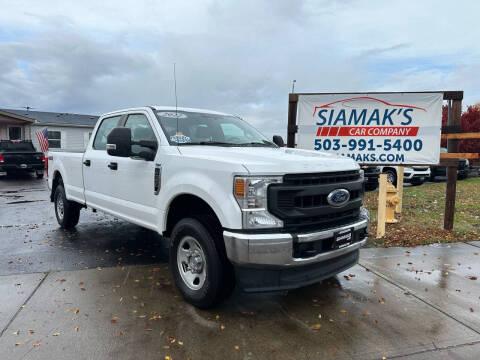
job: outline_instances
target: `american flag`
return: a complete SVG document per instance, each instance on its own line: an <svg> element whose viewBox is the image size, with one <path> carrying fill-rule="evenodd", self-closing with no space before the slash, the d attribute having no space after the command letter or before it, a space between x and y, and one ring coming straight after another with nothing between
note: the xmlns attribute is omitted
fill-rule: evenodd
<svg viewBox="0 0 480 360"><path fill-rule="evenodd" d="M45 153L48 152L49 148L48 137L48 132L47 128L44 128L43 130L35 132L38 139L40 145L41 151Z"/></svg>

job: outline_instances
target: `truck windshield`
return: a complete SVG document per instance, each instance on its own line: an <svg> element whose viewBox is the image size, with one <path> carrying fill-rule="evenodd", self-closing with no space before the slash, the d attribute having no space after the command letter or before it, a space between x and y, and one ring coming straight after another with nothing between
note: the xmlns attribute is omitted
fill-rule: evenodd
<svg viewBox="0 0 480 360"><path fill-rule="evenodd" d="M1 141L0 144L0 150L9 151L35 151L35 150L32 143L30 142L9 141Z"/></svg>
<svg viewBox="0 0 480 360"><path fill-rule="evenodd" d="M278 147L271 142L254 128L246 122L237 117L225 115L220 115L207 113L180 111L160 111L155 112L159 121L171 145L200 145L223 146L249 146Z"/></svg>

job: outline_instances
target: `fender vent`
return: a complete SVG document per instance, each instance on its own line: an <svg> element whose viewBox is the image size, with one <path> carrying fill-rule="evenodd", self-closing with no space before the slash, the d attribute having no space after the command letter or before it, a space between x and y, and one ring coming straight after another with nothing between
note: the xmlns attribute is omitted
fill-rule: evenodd
<svg viewBox="0 0 480 360"><path fill-rule="evenodd" d="M154 194L157 195L158 195L161 187L161 164L157 164L155 165L154 180Z"/></svg>

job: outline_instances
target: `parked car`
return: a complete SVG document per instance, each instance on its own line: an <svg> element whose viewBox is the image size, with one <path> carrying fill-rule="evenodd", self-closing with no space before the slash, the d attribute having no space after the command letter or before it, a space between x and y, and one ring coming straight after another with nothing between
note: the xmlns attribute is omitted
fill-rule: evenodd
<svg viewBox="0 0 480 360"><path fill-rule="evenodd" d="M0 175L7 175L7 173L35 173L38 178L43 178L45 166L45 155L41 152L37 152L30 140L0 140Z"/></svg>
<svg viewBox="0 0 480 360"><path fill-rule="evenodd" d="M157 232L170 240L170 266L176 284L185 299L199 308L211 307L229 295L236 282L242 290L253 292L292 289L314 283L343 271L358 262L359 248L367 241L369 218L368 212L363 207L363 172L354 160L318 152L280 147L268 140L245 121L227 114L205 110L164 107L143 107L107 113L99 118L85 152L61 152L49 154L48 184L58 223L65 228L72 228L78 223L81 209L87 207L100 210Z"/></svg>
<svg viewBox="0 0 480 360"><path fill-rule="evenodd" d="M457 172L457 179L461 180L464 179L468 178L470 169L470 163L469 163L468 159L459 159L458 163ZM430 179L432 181L434 181L436 176L446 176L447 174L447 168L448 167L444 166L435 165L430 167L431 172ZM441 153L446 153L449 151L445 148L441 148Z"/></svg>
<svg viewBox="0 0 480 360"><path fill-rule="evenodd" d="M372 191L377 189L379 184L379 176L381 172L379 166L362 166L363 171L364 169L365 185L365 190L368 191Z"/></svg>
<svg viewBox="0 0 480 360"><path fill-rule="evenodd" d="M404 175L403 179L404 183L410 183L413 185L419 185L423 184L426 180L430 178L430 168L427 166L412 166L410 167L404 167ZM387 174L387 180L396 186L397 184L397 180L398 166L381 166L381 172Z"/></svg>

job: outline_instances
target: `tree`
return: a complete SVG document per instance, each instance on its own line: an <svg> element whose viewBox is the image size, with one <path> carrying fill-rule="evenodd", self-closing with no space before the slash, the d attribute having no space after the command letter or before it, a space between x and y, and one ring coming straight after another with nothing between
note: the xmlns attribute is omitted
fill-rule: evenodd
<svg viewBox="0 0 480 360"><path fill-rule="evenodd" d="M468 106L467 111L463 112L461 116L461 127L463 132L480 132L480 103L473 106ZM459 152L472 153L480 153L480 139L468 139L466 140L461 140L459 144ZM442 109L442 126L448 125L448 106L443 104ZM447 141L442 139L441 143L441 147L447 148Z"/></svg>
<svg viewBox="0 0 480 360"><path fill-rule="evenodd" d="M461 120L462 132L480 132L480 107L477 103L475 106L469 106L466 111L462 114ZM469 139L467 140L461 140L459 146L459 151L467 153L480 153L480 139Z"/></svg>

